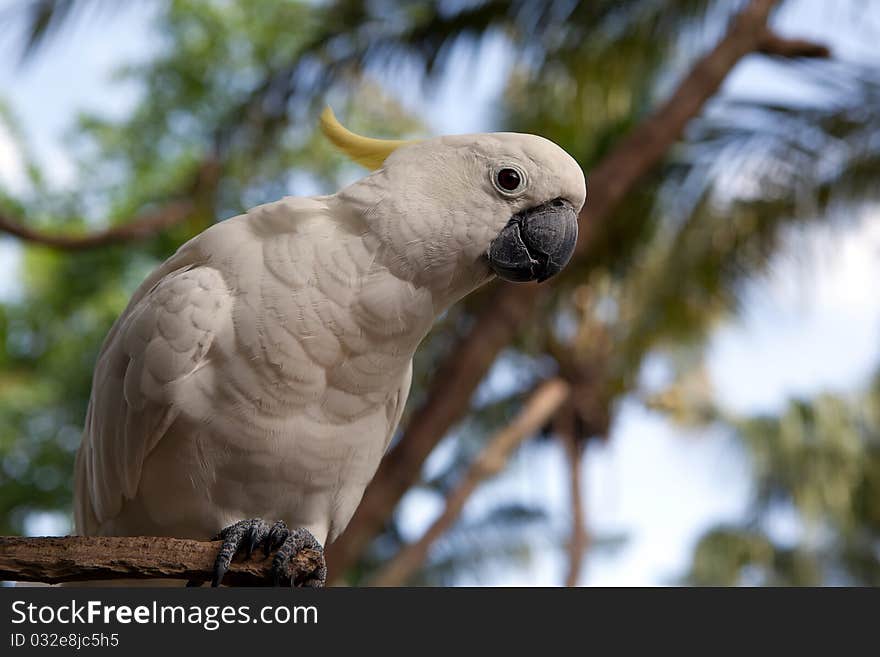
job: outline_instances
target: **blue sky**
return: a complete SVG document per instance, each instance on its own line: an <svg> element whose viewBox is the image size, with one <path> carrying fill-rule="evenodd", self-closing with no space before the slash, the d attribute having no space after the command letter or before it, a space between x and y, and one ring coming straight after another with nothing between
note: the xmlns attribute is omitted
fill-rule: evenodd
<svg viewBox="0 0 880 657"><path fill-rule="evenodd" d="M880 302L870 283L880 277L880 208L865 208L846 231L818 228L790 234L787 248L772 264L769 274L748 287L743 314L722 324L712 333L708 349L709 374L718 403L740 413L777 410L789 396L812 394L820 390L856 390L873 370L880 354ZM686 568L694 541L709 525L738 518L746 509L751 491L748 465L736 442L719 432L686 432L630 400L623 405L608 445L592 447L586 456L584 480L588 522L596 535L623 534L629 538L622 549L612 552L595 551L588 559L582 584L668 584ZM147 57L156 45L150 29L150 3L132 3L132 7L108 19L107 25L76 27L24 69L8 59L0 63L0 88L23 127L29 143L57 184L71 184L76 174L65 155L64 136L76 111L87 108L114 113L124 112L136 99L136 90L111 81L110 74L119 64ZM434 134L494 130L492 105L502 88L506 62L504 42L492 40L486 44L475 69L463 58L453 58L448 79L428 98L404 79L395 85L406 106L421 111ZM513 498L545 504L554 510L554 527L564 535L567 509L567 485L560 453L551 446L522 449L503 478L480 489L464 513L473 518L494 501ZM778 18L781 31L831 42L838 54L850 60L871 56L871 25L880 25L875 11L858 21L866 34L851 34L854 22L847 11L818 0L793 1ZM528 584L561 582L565 566L555 534L527 568L500 567L475 579L465 575L461 583ZM725 85L726 93L816 93L796 83L780 86L773 66L753 57L741 65ZM442 501L426 493L414 492L400 508L409 536L416 537L439 510ZM0 237L0 298L14 295L20 250L13 240ZM24 185L19 158L6 134L0 129L0 182L18 190ZM49 517L31 527L34 532L57 530L58 524ZM442 448L433 459L444 458Z"/></svg>

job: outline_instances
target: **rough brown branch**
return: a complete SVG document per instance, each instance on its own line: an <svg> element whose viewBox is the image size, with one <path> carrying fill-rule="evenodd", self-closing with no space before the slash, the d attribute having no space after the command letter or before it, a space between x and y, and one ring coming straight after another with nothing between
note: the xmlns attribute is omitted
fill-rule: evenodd
<svg viewBox="0 0 880 657"><path fill-rule="evenodd" d="M210 581L214 564L221 542L201 541L161 537L42 537L36 538L0 537L0 580L51 583L128 579L170 579ZM224 578L224 584L239 586L264 586L272 581L269 571L273 558L264 558L260 551L249 560L236 559ZM303 550L291 559L296 572L301 575L294 580L306 578L320 566L320 553L313 550Z"/></svg>
<svg viewBox="0 0 880 657"><path fill-rule="evenodd" d="M545 294L544 288L534 285L503 284L496 287L494 295L481 310L470 331L459 343L445 362L438 368L425 403L414 412L403 438L386 456L345 533L328 550L328 561L332 572L341 573L352 565L391 515L401 497L418 480L423 462L449 429L467 413L473 393L499 352L511 342ZM602 223L643 176L660 162L693 117L697 116L708 99L714 95L735 65L747 54L756 52L767 34L767 18L777 0L752 0L731 24L727 33L714 49L698 60L667 102L650 115L625 138L589 174L589 198L580 218L580 236L575 257L583 257L589 244L594 241Z"/></svg>
<svg viewBox="0 0 880 657"><path fill-rule="evenodd" d="M503 469L513 451L523 442L543 427L570 394L570 386L560 379L553 379L538 386L510 425L494 435L447 498L444 510L419 540L404 547L381 571L370 584L377 586L403 586L424 561L432 544L450 528L459 516L466 502L483 480L496 475Z"/></svg>

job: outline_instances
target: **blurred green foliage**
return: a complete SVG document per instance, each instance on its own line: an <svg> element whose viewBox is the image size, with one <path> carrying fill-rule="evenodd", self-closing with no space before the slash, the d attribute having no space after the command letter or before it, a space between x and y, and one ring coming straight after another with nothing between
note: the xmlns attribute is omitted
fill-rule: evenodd
<svg viewBox="0 0 880 657"><path fill-rule="evenodd" d="M742 526L727 525L710 530L697 545L688 580L696 584L843 585L880 585L880 425L880 377L862 395L847 398L825 394L812 399L792 401L778 417L718 417L714 420L731 429L744 443L753 466L757 486L751 515Z"/></svg>
<svg viewBox="0 0 880 657"><path fill-rule="evenodd" d="M387 83L403 70L416 70L426 89L442 80L454 52L467 52L476 67L486 39L502 40L509 74L498 110L498 127L540 133L562 144L588 170L670 90L670 81L719 36L738 3L731 0L451 1L355 2L156 0L155 55L137 64L120 63L119 79L137 94L131 112L118 120L90 114L75 118L70 145L79 174L74 190L56 191L45 181L38 164L29 160L30 189L23 195L0 190L0 207L46 230L79 231L128 220L139 211L191 192L193 177L208 164L218 172L211 185L199 190L197 208L183 225L144 242L74 254L27 247L19 295L0 307L0 533L21 533L29 513L69 509L72 464L89 394L91 369L104 334L144 275L183 241L213 221L283 195L334 190L352 171L313 132L316 110L328 97L353 129L378 136L424 134L425 128L395 101ZM658 170L649 175L604 224L587 257L560 276L550 306L495 365L517 373L519 386L478 393L472 414L448 439L448 455L417 488L437 498L448 490L491 431L506 423L533 378L558 369L576 381L574 412L584 440L608 435L620 400L640 396L639 375L646 357L661 352L681 357L682 375L700 371L702 342L718 321L739 309L742 287L760 275L795 226L839 220L876 193L880 164L880 70L846 62L775 63L771 70L781 86L795 78L822 91L795 103L765 96L714 99ZM793 404L777 418L729 418L715 408L704 379L691 376L683 388L673 387L645 402L678 422L725 424L752 456L759 492L749 524L712 530L696 548L690 580L699 584L877 582L880 478L875 390L856 401L823 397ZM554 526L549 511L508 500L475 519L467 518L439 543L418 581L448 582L489 559L526 559L536 533ZM434 367L468 325L485 292L475 295L444 317L418 354L410 409L421 400ZM22 4L28 56L53 57L43 42L71 16L93 5L89 0L40 0ZM805 528L804 539L788 546L773 538L765 517L781 505L793 510ZM355 582L398 549L405 533L394 519L352 576ZM111 12L97 12L90 20L113 21ZM16 136L14 116L2 114Z"/></svg>

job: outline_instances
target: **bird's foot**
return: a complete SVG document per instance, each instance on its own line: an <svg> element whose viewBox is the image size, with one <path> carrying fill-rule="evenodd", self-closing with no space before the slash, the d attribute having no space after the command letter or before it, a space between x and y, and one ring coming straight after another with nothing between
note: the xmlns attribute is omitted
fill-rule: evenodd
<svg viewBox="0 0 880 657"><path fill-rule="evenodd" d="M273 582L276 587L284 585L293 586L297 574L291 564L291 557L299 553L303 549L310 549L320 553L320 564L319 568L310 573L301 583L302 586L318 588L325 587L327 572L323 548L310 531L304 528L289 530L284 523L279 521L272 529L275 533L274 541L283 536L281 544L273 560L272 569Z"/></svg>
<svg viewBox="0 0 880 657"><path fill-rule="evenodd" d="M212 587L219 586L235 555L243 550L248 559L258 546L262 546L267 557L274 549L278 548L271 568L273 584L277 586L284 584L293 585L296 573L291 564L291 557L295 555L302 549L312 549L321 553L321 566L302 582L302 586L323 587L326 580L326 568L323 558L323 548L308 530L300 528L291 531L282 520L270 526L263 519L255 518L237 522L223 529L214 540L222 539L223 542L215 562Z"/></svg>

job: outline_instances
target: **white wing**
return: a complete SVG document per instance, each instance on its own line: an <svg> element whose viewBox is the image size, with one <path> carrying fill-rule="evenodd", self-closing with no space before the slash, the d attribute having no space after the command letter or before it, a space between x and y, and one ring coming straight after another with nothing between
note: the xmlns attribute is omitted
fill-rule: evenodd
<svg viewBox="0 0 880 657"><path fill-rule="evenodd" d="M83 439L76 463L76 522L79 533L92 534L102 523L118 514L125 499L131 499L137 491L144 461L179 413L174 401L191 375L208 362L208 355L215 337L230 322L232 299L223 277L216 269L189 263L162 275L163 271L186 259L178 257L172 259L141 288L109 334L96 366Z"/></svg>

